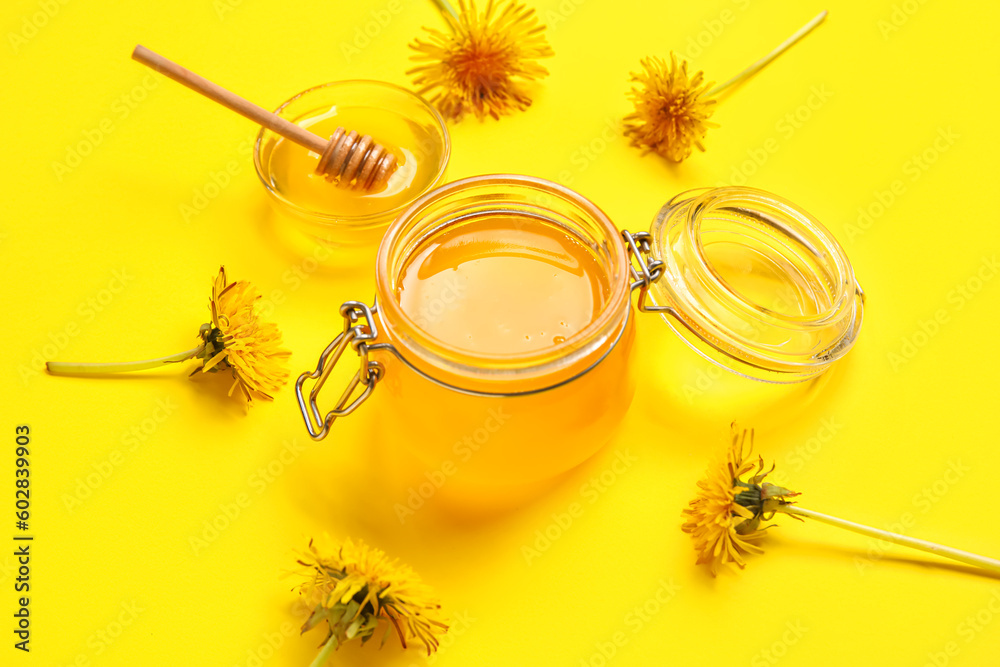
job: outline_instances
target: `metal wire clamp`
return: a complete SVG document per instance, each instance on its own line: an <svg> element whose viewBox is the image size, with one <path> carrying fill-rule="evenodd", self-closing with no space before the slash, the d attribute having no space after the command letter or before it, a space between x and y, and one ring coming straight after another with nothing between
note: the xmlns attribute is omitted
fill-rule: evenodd
<svg viewBox="0 0 1000 667"><path fill-rule="evenodd" d="M331 425L337 418L351 413L371 395L375 385L382 377L384 368L381 364L368 358L368 343L378 337L373 314L373 309L359 301L347 301L339 308L344 320L344 330L322 351L315 371L301 374L296 381L295 389L299 407L309 433L314 440L321 440L326 436ZM360 366L333 409L323 419L317 404L317 397L334 367L349 345L359 354ZM303 391L304 382L309 378L317 380L310 393L307 404ZM356 397L352 398L359 385L364 388Z"/></svg>
<svg viewBox="0 0 1000 667"><path fill-rule="evenodd" d="M663 275L665 265L663 261L650 258L650 253L652 246L652 236L650 232L643 231L632 233L626 230L621 233L627 247L629 263L629 269L633 280L630 284L630 291L639 290L637 306L641 312L669 312L673 310L668 306L660 306L648 303L648 293L650 285Z"/></svg>

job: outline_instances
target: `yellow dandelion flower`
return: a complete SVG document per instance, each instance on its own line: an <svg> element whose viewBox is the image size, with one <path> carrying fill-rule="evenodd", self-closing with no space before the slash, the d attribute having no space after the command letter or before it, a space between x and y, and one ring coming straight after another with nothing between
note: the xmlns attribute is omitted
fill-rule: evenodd
<svg viewBox="0 0 1000 667"><path fill-rule="evenodd" d="M116 363L84 363L46 362L48 372L55 375L76 375L105 374L146 370L198 358L202 363L193 373L230 369L234 378L229 394L238 388L249 403L255 397L271 399L271 394L287 382L288 372L283 362L290 352L281 348L281 334L275 324L260 321L257 303L261 297L257 289L245 281L228 283L223 266L214 280L210 302L211 322L202 325L199 330L200 344L194 348L174 355L140 361Z"/></svg>
<svg viewBox="0 0 1000 667"><path fill-rule="evenodd" d="M703 141L708 129L719 125L709 120L715 110L717 99L723 92L751 77L823 22L828 14L823 11L770 53L728 81L711 89L700 70L689 76L687 62L671 53L669 64L658 56L640 60L642 71L629 74L634 85L627 95L634 105L634 112L625 117L624 133L632 145L643 149L644 153L653 152L671 161L679 163L690 156L694 148L705 151Z"/></svg>
<svg viewBox="0 0 1000 667"><path fill-rule="evenodd" d="M322 651L312 665L322 665L331 652L347 641L359 638L363 645L372 637L381 622L384 626L382 645L393 629L404 648L412 644L421 644L429 655L439 647L438 636L444 634L448 627L441 616L440 605L430 590L409 567L387 557L385 553L366 544L346 539L326 555L322 555L311 540L303 560L298 561L307 580L297 588L311 614L302 627L303 633L325 621L328 627L328 633L322 644Z"/></svg>
<svg viewBox="0 0 1000 667"><path fill-rule="evenodd" d="M709 120L717 100L705 97L710 85L705 84L702 71L689 76L685 60L679 62L672 52L669 64L659 57L645 58L640 63L644 71L630 74L637 86L628 93L636 111L625 117L625 134L634 146L643 148L645 152L654 152L674 162L681 162L691 154L693 146L704 152L703 140L708 128L719 126Z"/></svg>
<svg viewBox="0 0 1000 667"><path fill-rule="evenodd" d="M714 577L720 567L733 564L741 568L745 567L744 555L763 552L754 542L764 536L766 528L759 527L766 514L773 515L780 505L788 502L787 498L799 494L763 481L771 471L764 472L763 458L758 458L756 475L745 481L741 478L754 470L755 465L750 459L753 446L753 431L739 430L734 423L732 427L732 439L724 459L709 469L706 477L698 482L699 492L682 514L687 518L681 529L693 537L699 564L708 564Z"/></svg>
<svg viewBox="0 0 1000 667"><path fill-rule="evenodd" d="M698 482L699 491L696 497L682 513L686 520L681 529L692 536L700 565L708 563L712 576L716 575L722 565L745 567L744 555L764 552L755 544L765 533L768 526L761 527L761 522L770 521L778 512L800 520L811 519L880 540L913 548L980 568L1000 575L1000 561L943 545L875 528L804 508L788 499L800 494L762 480L774 470L774 466L765 472L763 460L760 456L755 464L752 460L753 431L741 430L733 423L732 439L723 459L709 469L705 478ZM756 465L756 473L744 482L743 477L753 471Z"/></svg>
<svg viewBox="0 0 1000 667"><path fill-rule="evenodd" d="M533 10L512 0L501 9L493 0L488 0L485 11L479 14L473 1L460 0L457 14L447 3L442 3L446 10L443 14L450 28L450 33L424 27L430 41L416 40L409 46L418 53L410 59L422 64L407 71L407 75L413 75L419 93L427 97L446 117L457 120L469 111L482 121L487 115L497 119L502 115L527 108L531 103L525 83L543 78L549 74L536 60L552 56L553 52L544 35L544 30Z"/></svg>
<svg viewBox="0 0 1000 667"><path fill-rule="evenodd" d="M281 335L275 323L260 321L257 302L262 298L259 291L247 281L228 283L224 267L221 267L214 282L210 302L212 325L203 325L201 332L205 347L198 356L202 361L201 372L215 371L221 368L230 368L234 377L234 382L229 391L230 396L238 386L243 396L250 402L255 395L272 400L271 395L287 382L288 372L283 363L289 352L281 348Z"/></svg>

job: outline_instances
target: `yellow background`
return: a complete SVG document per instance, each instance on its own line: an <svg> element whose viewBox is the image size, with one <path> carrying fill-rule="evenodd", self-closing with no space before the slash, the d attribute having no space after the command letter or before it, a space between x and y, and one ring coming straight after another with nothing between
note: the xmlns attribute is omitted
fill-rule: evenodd
<svg viewBox="0 0 1000 667"><path fill-rule="evenodd" d="M793 389L750 383L703 366L656 318L639 317L636 398L619 437L591 461L518 510L475 520L456 520L432 502L402 525L392 509L408 492L383 482L395 443L378 442L379 394L319 445L308 441L289 388L247 414L224 396L224 378L190 382L178 368L114 380L56 378L37 373L42 359L93 361L144 358L188 349L206 315L210 280L220 264L269 295L296 373L309 368L340 325L335 309L345 298L372 299L372 271L343 272L274 226L244 143L256 133L250 124L129 60L131 47L140 42L271 108L303 88L341 78L376 78L407 85L408 43L423 25L444 25L428 2L265 3L261 0L142 3L19 0L5 3L0 21L5 145L2 165L3 405L0 492L3 544L13 544L14 427L32 427L32 652L13 650L13 546L0 548L1 664L203 665L307 665L322 637L320 629L300 638L288 571L310 535L363 538L411 564L439 593L456 624L434 662L440 665L861 664L996 664L1000 655L1000 581L825 526L783 519L744 573L711 579L695 560L679 516L734 417L758 427L758 450L778 464L778 480L803 491L802 506L1000 557L994 510L1000 454L996 432L1000 282L990 267L1000 243L995 206L997 10L995 4L881 0L816 4L722 0L699 3L579 0L535 0L556 55L529 111L496 122L451 124L454 151L448 178L505 171L557 179L592 199L622 228L643 229L666 199L684 189L741 180L787 197L823 220L844 245L869 297L860 341L845 361L820 382ZM676 167L629 147L619 132L630 71L647 55L683 52L713 80L723 80L762 55L824 7L831 11L826 25L720 104L705 152ZM335 664L420 665L425 658L392 642L382 651L344 648ZM202 547L191 541L206 534L235 504L241 513ZM592 502L580 489L602 473L616 479ZM523 549L547 531L557 537L529 563ZM583 510L565 530L551 525L576 501ZM618 452L637 459L623 473L609 473ZM212 190L211 180L236 160L230 183ZM185 221L196 192L215 196ZM258 468L281 471L264 484Z"/></svg>

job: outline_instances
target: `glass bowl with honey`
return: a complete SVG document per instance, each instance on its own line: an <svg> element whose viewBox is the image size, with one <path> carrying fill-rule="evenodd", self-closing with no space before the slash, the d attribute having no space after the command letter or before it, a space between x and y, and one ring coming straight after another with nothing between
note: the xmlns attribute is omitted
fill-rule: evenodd
<svg viewBox="0 0 1000 667"><path fill-rule="evenodd" d="M309 88L288 100L275 110L276 114L322 137L330 137L341 127L366 135L395 155L397 167L384 186L373 191L361 191L337 186L317 171L321 155L284 138L266 127L260 130L254 148L254 166L277 215L281 220L290 222L313 239L335 246L376 246L391 221L413 201L443 182L450 155L450 137L443 118L431 105L414 93L390 83L370 80L344 80Z"/></svg>

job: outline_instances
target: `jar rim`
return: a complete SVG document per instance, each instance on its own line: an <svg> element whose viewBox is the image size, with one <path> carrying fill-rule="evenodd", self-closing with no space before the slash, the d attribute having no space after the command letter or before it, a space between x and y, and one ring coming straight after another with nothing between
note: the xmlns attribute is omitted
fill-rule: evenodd
<svg viewBox="0 0 1000 667"><path fill-rule="evenodd" d="M414 201L389 227L380 245L376 265L376 287L379 317L384 329L392 330L392 339L406 349L400 351L426 374L468 389L494 389L498 384L525 383L531 389L553 385L573 376L581 367L600 359L617 342L627 322L630 306L627 255L618 230L604 212L586 197L566 187L544 179L516 174L486 174L461 179L432 190ZM471 199L475 193L496 186L504 187L505 196L486 200L500 211L511 204L511 188L573 206L600 234L599 242L610 264L606 271L610 292L600 312L585 326L560 343L530 353L477 353L451 345L427 333L416 319L403 310L395 294L396 281L410 254L400 249L401 244L415 245L406 236L413 221L419 221L433 204L464 195ZM451 221L430 219L432 227L421 239L431 236Z"/></svg>
<svg viewBox="0 0 1000 667"><path fill-rule="evenodd" d="M268 171L261 161L261 152L265 137L271 130L261 126L254 143L253 159L256 173L269 195L296 214L310 217L326 224L363 229L367 229L387 225L415 200L433 190L443 177L450 160L451 142L450 135L445 120L438 110L420 95L399 85L384 81L365 79L348 79L329 82L310 87L286 100L273 111L278 115L290 105L315 92L334 87L352 85L364 85L389 90L414 99L434 120L442 138L442 152L436 171L423 190L413 199L406 201L386 210L358 215L346 215L329 213L302 206L282 195L267 177Z"/></svg>

